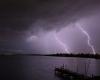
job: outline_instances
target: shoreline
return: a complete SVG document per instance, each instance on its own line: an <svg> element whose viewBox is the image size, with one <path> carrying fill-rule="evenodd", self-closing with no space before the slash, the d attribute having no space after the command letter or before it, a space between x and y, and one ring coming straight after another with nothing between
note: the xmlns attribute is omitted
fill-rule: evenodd
<svg viewBox="0 0 100 80"><path fill-rule="evenodd" d="M48 56L61 57L70 57L83 58L89 58L96 59L100 59L100 55L96 54L97 55L91 54L49 54L44 56Z"/></svg>

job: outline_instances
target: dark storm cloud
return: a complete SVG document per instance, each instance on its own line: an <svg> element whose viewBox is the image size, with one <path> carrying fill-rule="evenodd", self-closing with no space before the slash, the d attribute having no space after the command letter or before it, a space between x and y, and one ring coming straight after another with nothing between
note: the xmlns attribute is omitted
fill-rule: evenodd
<svg viewBox="0 0 100 80"><path fill-rule="evenodd" d="M38 28L42 29L41 28L45 30L49 30L56 29L56 30L66 26L68 23L73 22L83 17L89 16L90 15L94 13L95 9L97 9L98 6L99 8L99 4L100 2L95 0L96 1L92 0L56 0L50 1L48 0L48 1L41 3L37 6L36 11L37 15L36 13L37 18L34 21L32 26L33 30L40 29Z"/></svg>
<svg viewBox="0 0 100 80"><path fill-rule="evenodd" d="M0 1L0 29L3 30L10 29L16 31L24 31L29 29L33 29L34 32L35 30L36 29L41 28L47 30L49 30L54 29L59 27L60 29L63 25L64 26L68 23L76 20L82 17L83 16L87 16L85 15L90 14L91 10L98 6L99 6L100 1L98 0L4 0Z"/></svg>
<svg viewBox="0 0 100 80"><path fill-rule="evenodd" d="M14 47L15 46L19 47L23 44L25 44L25 40L28 35L36 33L42 30L43 31L54 30L58 30L63 27L65 27L68 23L73 22L83 17L88 16L95 13L93 13L96 9L98 13L100 2L99 0L0 0L0 44L1 42L0 47L6 46L7 47L11 47L8 45L12 45L10 43L14 44L11 46Z"/></svg>
<svg viewBox="0 0 100 80"><path fill-rule="evenodd" d="M84 17L90 16L90 15L95 13L99 11L100 0L0 0L0 49L10 49L8 48L15 49L34 49L35 50L39 49L35 46L40 43L37 43L33 45L33 43L31 48L29 45L30 44L26 42L26 39L30 37L30 35L35 34L36 34L39 32L44 32L44 33L49 31L50 30L58 30L66 26L67 26L68 23L73 22Z"/></svg>

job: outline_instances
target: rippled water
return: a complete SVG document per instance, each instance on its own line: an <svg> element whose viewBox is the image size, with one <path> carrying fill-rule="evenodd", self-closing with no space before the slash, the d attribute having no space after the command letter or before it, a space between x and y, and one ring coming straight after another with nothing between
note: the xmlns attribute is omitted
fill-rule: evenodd
<svg viewBox="0 0 100 80"><path fill-rule="evenodd" d="M100 60L90 59L84 58L86 59L82 58L73 58L61 57L57 57L41 56L4 56L0 57L0 80L59 80L59 78L57 78L54 74L54 69L55 67L59 67L63 65L64 64L67 69L75 71L83 74L92 75L92 74L95 75L100 75Z"/></svg>

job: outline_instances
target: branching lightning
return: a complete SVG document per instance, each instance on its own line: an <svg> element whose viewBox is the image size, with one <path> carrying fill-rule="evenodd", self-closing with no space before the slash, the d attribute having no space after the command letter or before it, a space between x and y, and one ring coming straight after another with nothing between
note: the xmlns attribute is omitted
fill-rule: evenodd
<svg viewBox="0 0 100 80"><path fill-rule="evenodd" d="M77 24L77 26L84 34L85 36L86 34L88 46L92 49L93 54L96 54L96 52L93 45L91 43L91 39L88 33L89 32L85 32L87 31L85 30L80 26L82 25Z"/></svg>
<svg viewBox="0 0 100 80"><path fill-rule="evenodd" d="M65 44L58 38L57 33L54 33L54 36L56 40L63 48L66 53L70 53Z"/></svg>

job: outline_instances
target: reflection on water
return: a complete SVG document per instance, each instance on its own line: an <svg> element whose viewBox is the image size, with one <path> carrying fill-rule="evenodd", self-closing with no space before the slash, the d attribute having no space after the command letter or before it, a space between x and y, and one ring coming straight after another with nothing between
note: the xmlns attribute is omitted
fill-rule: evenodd
<svg viewBox="0 0 100 80"><path fill-rule="evenodd" d="M54 73L54 69L56 65L57 66L59 67L63 65L64 64L66 68L70 70L77 71L77 72L89 75L93 74L95 75L99 75L100 73L100 68L99 70L100 64L100 60L90 59L74 58L60 57L56 57L40 56L19 56L21 57L17 56L13 56L5 57L5 56L0 58L0 80L9 80L7 79L12 80L59 80L59 78L55 77Z"/></svg>

